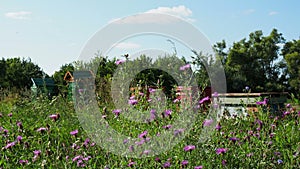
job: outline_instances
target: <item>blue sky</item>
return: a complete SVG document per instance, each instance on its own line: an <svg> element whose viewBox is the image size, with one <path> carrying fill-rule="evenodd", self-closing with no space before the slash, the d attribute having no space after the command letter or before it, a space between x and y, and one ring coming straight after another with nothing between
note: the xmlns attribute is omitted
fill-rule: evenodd
<svg viewBox="0 0 300 169"><path fill-rule="evenodd" d="M298 39L300 36L300 24L299 20L300 12L300 1L296 0L282 1L268 0L249 0L245 1L235 0L214 0L210 1L194 0L177 1L173 0L149 1L134 0L126 1L116 1L114 0L103 2L95 0L78 0L74 1L68 0L61 1L55 0L48 1L30 0L23 1L11 0L2 0L0 4L0 57L8 58L11 57L30 57L34 63L38 64L44 71L50 75L62 65L77 60L87 41L99 30L116 19L136 14L148 12L160 12L170 14L181 17L201 31L210 41L213 44L224 39L230 47L234 41L238 41L248 36L249 33L258 30L262 30L265 35L269 34L272 29L275 28L282 33L286 40ZM129 39L116 46L116 50L109 54L119 57L123 51L137 52L145 48L158 48L159 45L163 50L170 51L172 48L171 44L161 37L142 37ZM158 46L153 39L161 42ZM178 44L178 49L181 49L180 44ZM183 51L182 55L186 55Z"/></svg>

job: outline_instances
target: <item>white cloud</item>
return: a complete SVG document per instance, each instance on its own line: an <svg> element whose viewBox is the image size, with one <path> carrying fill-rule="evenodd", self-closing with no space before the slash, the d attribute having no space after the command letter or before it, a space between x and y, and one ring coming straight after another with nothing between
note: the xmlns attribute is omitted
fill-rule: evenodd
<svg viewBox="0 0 300 169"><path fill-rule="evenodd" d="M182 5L175 7L157 7L159 8L149 10L144 13L158 13L167 14L179 17L185 19L189 20L192 15L192 11L188 8Z"/></svg>
<svg viewBox="0 0 300 169"><path fill-rule="evenodd" d="M271 16L276 15L279 13L275 11L273 11L269 12L270 17Z"/></svg>
<svg viewBox="0 0 300 169"><path fill-rule="evenodd" d="M30 14L31 16L32 12L26 11L20 11L18 12L11 12L5 13L5 15L7 18L16 19L24 20L25 19L30 19Z"/></svg>
<svg viewBox="0 0 300 169"><path fill-rule="evenodd" d="M120 49L134 49L142 47L138 44L129 42L120 42L122 43L118 43L113 46Z"/></svg>
<svg viewBox="0 0 300 169"><path fill-rule="evenodd" d="M249 15L255 12L255 9L248 9L243 12L245 15Z"/></svg>
<svg viewBox="0 0 300 169"><path fill-rule="evenodd" d="M140 14L148 14L146 15L135 15L123 18L115 18L109 21L109 23L115 22L116 23L134 23L138 24L149 23L168 23L176 21L178 19L170 19L170 17L166 17L155 15L156 14L166 14L178 17L185 20L190 22L194 22L196 20L192 18L191 19L192 13L192 11L188 8L182 5L175 7L160 7L153 9L151 9ZM153 15L148 15L150 14L155 14Z"/></svg>

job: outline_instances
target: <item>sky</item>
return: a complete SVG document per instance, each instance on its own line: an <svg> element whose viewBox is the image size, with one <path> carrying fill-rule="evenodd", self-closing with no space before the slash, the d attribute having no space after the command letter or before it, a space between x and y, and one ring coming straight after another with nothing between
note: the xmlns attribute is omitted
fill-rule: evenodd
<svg viewBox="0 0 300 169"><path fill-rule="evenodd" d="M171 0L149 1L136 0L120 1L112 0L108 1L88 0L53 0L49 1L31 0L22 1L18 0L0 0L0 58L11 58L16 57L27 58L31 58L31 61L39 65L47 74L51 75L60 68L63 64L72 63L78 59L89 40L94 37L95 33L122 18L134 15L148 13L163 13L179 17L186 22L192 25L202 33L209 41L212 45L225 39L228 48L235 42L248 37L249 33L259 30L263 31L264 35L268 35L274 27L277 29L287 41L300 38L300 24L299 20L300 12L300 0L294 0L285 1L281 0L213 0L209 1L199 0ZM168 41L168 37L153 35L140 35L121 40L108 52L99 50L99 52L117 58L126 53L139 53L145 49L151 48L171 52L174 46ZM188 49L181 43L176 41L175 46L180 56L188 55L191 53L185 53Z"/></svg>

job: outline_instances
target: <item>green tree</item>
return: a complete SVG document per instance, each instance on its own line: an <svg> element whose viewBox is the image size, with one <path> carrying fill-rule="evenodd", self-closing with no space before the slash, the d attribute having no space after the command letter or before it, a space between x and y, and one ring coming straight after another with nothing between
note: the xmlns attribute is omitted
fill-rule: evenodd
<svg viewBox="0 0 300 169"><path fill-rule="evenodd" d="M284 86L282 84L284 80L281 73L282 65L279 61L278 63L280 49L279 44L285 43L285 41L281 33L280 33L274 28L268 36L263 36L262 31L256 31L250 34L248 40L245 38L238 42L234 43L232 47L229 50L228 55L226 59L226 63L225 67L228 87L228 91L233 92L241 92L245 86L250 86L252 90L257 92L266 91L280 91L284 90Z"/></svg>
<svg viewBox="0 0 300 169"><path fill-rule="evenodd" d="M283 54L285 61L286 59L287 66L288 80L291 87L292 92L299 98L300 96L300 55L300 39L298 40L296 40L290 41L286 43L285 44L282 50L282 56Z"/></svg>
<svg viewBox="0 0 300 169"><path fill-rule="evenodd" d="M31 79L32 78L39 78L47 75L42 71L40 67L32 62L30 58L27 59L13 58L6 59L6 61L3 57L0 63L1 66L0 71L1 78L0 83L0 85L3 88L17 89L15 90L18 91L21 89L26 89L30 88L32 84Z"/></svg>

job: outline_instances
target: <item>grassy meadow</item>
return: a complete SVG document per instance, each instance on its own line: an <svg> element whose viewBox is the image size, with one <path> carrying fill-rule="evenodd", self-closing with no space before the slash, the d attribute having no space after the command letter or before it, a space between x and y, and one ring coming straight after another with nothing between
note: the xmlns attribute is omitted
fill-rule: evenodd
<svg viewBox="0 0 300 169"><path fill-rule="evenodd" d="M9 168L121 168L216 168L300 168L300 111L290 104L280 114L273 114L263 107L265 105L259 105L259 113L248 112L247 118L239 118L221 119L215 127L210 139L202 143L198 141L203 128L212 124L206 117L206 111L201 104L195 116L196 120L186 137L170 150L154 156L145 158L133 158L116 155L102 148L94 142L82 128L79 122L72 102L59 96L51 100L41 97L32 100L29 96L10 99L5 99L0 102L0 168L4 169ZM141 124L128 121L121 117L122 111L115 110L113 106L101 105L99 111L111 127L122 133L126 133L134 138L142 135L141 141L157 136L164 130L169 130L173 127L170 122L181 115L177 112L176 103L171 102L165 112L159 112L153 117L153 121L146 124ZM141 101L135 105L137 109L145 106L146 101Z"/></svg>

